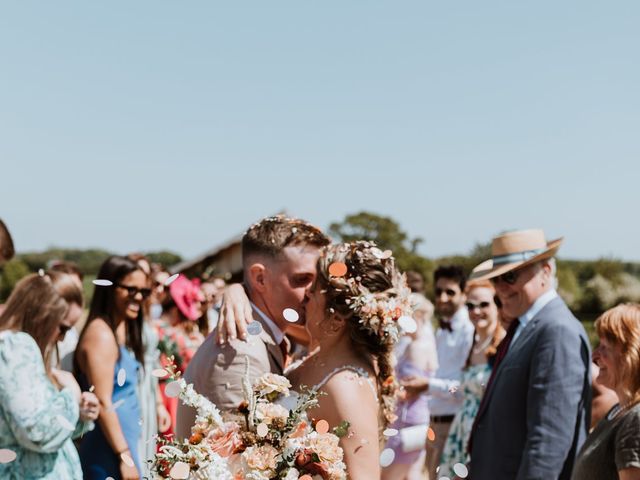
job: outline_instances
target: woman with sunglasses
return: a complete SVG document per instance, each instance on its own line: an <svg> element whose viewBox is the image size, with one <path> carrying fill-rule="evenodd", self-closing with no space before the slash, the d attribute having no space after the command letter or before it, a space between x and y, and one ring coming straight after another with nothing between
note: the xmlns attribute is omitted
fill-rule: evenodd
<svg viewBox="0 0 640 480"><path fill-rule="evenodd" d="M136 261L120 256L112 256L102 264L97 278L107 285L96 286L86 324L81 335L75 357L75 369L82 385L93 385L102 406L102 411L95 430L85 435L80 446L80 454L84 478L88 480L103 480L108 477L127 480L140 478L141 468L138 449L138 443L141 432L140 420L141 416L137 387L139 371L144 363L144 348L142 339L143 303L150 295L149 278Z"/></svg>
<svg viewBox="0 0 640 480"><path fill-rule="evenodd" d="M94 393L82 392L71 373L51 368L51 358L57 342L78 319L82 312L82 291L71 276L57 272L28 275L17 284L0 316L0 413L0 447L4 456L0 462L0 479L82 479L80 460L72 441L91 427L99 412L99 403Z"/></svg>
<svg viewBox="0 0 640 480"><path fill-rule="evenodd" d="M464 398L463 405L454 418L444 448L438 472L438 477L446 477L453 478L457 475L453 468L457 464L462 464L466 466L469 462L467 447L469 437L482 397L485 385L490 375L492 359L495 355L500 342L505 335L505 331L501 324L499 308L493 285L488 281L472 281L466 286L467 308L469 317L475 328L475 333L473 342L461 380L460 389Z"/></svg>

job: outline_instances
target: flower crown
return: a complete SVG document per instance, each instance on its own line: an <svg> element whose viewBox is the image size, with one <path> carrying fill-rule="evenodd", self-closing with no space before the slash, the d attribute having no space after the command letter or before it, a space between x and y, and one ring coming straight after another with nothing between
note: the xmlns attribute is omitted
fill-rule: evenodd
<svg viewBox="0 0 640 480"><path fill-rule="evenodd" d="M346 264L339 262L330 263L329 272L330 277L343 277L347 287L346 303L365 328L381 338L396 342L402 333L415 331L416 325L412 317L412 310L410 300L410 290L407 284L405 275L396 270L394 259L390 250L382 251L372 242L364 241L358 241L340 245L338 251L351 250L352 258L351 262L363 263L371 260L380 262L386 274L391 275L391 281L392 287L382 292L372 292L362 284L361 277L353 273Z"/></svg>

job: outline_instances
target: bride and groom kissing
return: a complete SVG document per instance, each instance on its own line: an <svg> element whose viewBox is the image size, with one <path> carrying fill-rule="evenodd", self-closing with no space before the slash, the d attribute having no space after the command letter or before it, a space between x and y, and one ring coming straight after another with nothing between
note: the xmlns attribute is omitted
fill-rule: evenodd
<svg viewBox="0 0 640 480"><path fill-rule="evenodd" d="M389 252L382 252L373 244L365 241L331 245L330 239L314 226L304 221L279 216L266 218L249 228L242 238L244 282L253 317L248 340L231 339L223 344L216 341L216 331L210 335L191 361L184 377L201 394L207 397L222 410L237 409L243 399L242 382L248 360L250 377L254 380L267 372L283 375L290 348L287 332L292 326L289 308L296 311L309 336L313 353L286 374L295 390L303 386L314 386L320 392L319 405L307 413L310 419L326 420L331 428L346 420L350 423L349 434L341 438L349 478L380 478L380 451L383 431L394 418L395 400L398 386L393 374L392 350L400 334L399 317L410 315L409 292L403 276L397 271ZM178 411L176 436L187 438L195 419L195 412L182 404ZM247 303L241 295L238 304Z"/></svg>

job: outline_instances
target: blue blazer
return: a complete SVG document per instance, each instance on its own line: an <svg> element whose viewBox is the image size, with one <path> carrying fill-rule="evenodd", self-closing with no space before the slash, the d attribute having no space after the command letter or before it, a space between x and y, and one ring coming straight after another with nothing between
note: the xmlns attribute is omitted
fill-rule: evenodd
<svg viewBox="0 0 640 480"><path fill-rule="evenodd" d="M479 413L473 437L469 478L473 480L549 480L570 478L575 458L588 433L591 410L591 383L590 372L591 358L589 342L583 327L558 296L550 302L527 323L499 366L490 389L485 392L487 406Z"/></svg>

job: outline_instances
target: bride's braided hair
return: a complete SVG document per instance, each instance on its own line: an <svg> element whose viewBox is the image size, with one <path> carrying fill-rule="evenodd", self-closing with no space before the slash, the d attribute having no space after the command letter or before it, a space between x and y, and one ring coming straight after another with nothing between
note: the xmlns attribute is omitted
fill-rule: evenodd
<svg viewBox="0 0 640 480"><path fill-rule="evenodd" d="M386 426L395 420L395 408L398 385L394 372L393 348L398 340L401 328L397 321L402 317L410 314L409 293L405 278L395 267L395 263L390 251L382 252L371 242L360 241L349 243L329 246L319 261L318 285L325 293L326 307L329 314L337 314L346 319L347 328L353 344L364 353L373 357L377 372L377 383L382 402L382 410Z"/></svg>

